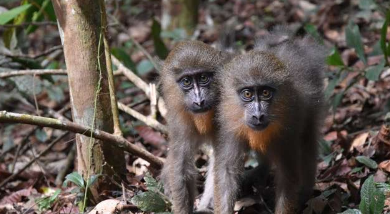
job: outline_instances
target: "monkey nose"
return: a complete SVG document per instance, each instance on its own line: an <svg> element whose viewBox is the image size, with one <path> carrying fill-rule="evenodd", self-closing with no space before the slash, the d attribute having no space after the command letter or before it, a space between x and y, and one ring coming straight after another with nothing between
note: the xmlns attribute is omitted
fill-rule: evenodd
<svg viewBox="0 0 390 214"><path fill-rule="evenodd" d="M204 100L197 100L199 101L195 101L192 103L198 106L201 107L204 105Z"/></svg>
<svg viewBox="0 0 390 214"><path fill-rule="evenodd" d="M267 121L266 120L265 114L260 114L258 115L254 115L252 116L253 120L257 122L259 124L257 125L263 124Z"/></svg>

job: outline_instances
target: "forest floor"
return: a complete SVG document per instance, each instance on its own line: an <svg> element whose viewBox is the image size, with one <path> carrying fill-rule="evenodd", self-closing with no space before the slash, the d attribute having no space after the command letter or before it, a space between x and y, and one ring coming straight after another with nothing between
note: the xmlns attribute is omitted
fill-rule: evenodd
<svg viewBox="0 0 390 214"><path fill-rule="evenodd" d="M390 19L390 3L384 0L308 1L270 1L213 0L201 2L196 39L216 46L223 22L232 21L237 23L235 29L237 50L244 52L250 50L256 37L263 35L275 25L288 25L299 35L310 34L324 44L329 50L325 92L329 109L322 131L323 138L320 142L317 179L314 192L303 213L339 213L349 209L360 209L362 213L381 213L377 212L365 212L364 200L370 201L372 206L383 199L373 202L371 196L386 194L383 213L390 212L389 188L390 158L390 69L385 57L390 52L390 32L388 26ZM20 171L18 175L0 187L0 213L79 213L79 208L75 204L77 187L63 187L64 176L75 170L75 136L72 132L50 148L49 152L35 161L30 161L47 148L48 144L63 132L56 130L17 124L0 124L0 183L13 174ZM152 56L156 55L152 35L153 19L160 20L161 6L159 1L125 1L118 4L110 3L107 8L111 25L109 31L113 54L147 82L155 80L157 73L143 52L135 47L131 39L140 43ZM71 120L69 91L66 76L57 75L52 77L19 76L0 80L0 110L52 117L62 116ZM3 68L30 69L38 63L43 68L64 68L64 58L60 47L58 53L51 58L47 55L32 57L61 44L56 24L50 23L36 29L25 36L25 40L18 40L18 45L25 55L22 60L0 54L0 75ZM147 171L156 179L159 173L148 167L148 163L139 158L126 154L127 182L120 191L102 193L108 199L126 200L128 204L122 210L142 213L139 207L134 206L131 199L141 192L147 191L152 177L144 178ZM167 147L167 136L149 127L126 114L121 114L121 123L125 138L159 157L166 157ZM240 200L236 205L238 213L268 213L273 206L274 188L272 172L265 184ZM150 102L143 92L132 84L122 74L115 78L119 101L146 115L150 114ZM163 32L162 37L168 48L183 37L183 31ZM196 164L204 176L207 166L208 156L200 152L196 158ZM18 5L14 0L3 6L9 9ZM249 159L247 164L250 169L255 163ZM165 120L161 116L157 119L165 125ZM22 167L31 162L31 166L26 169ZM0 32L7 32L5 26ZM0 50L5 46L0 42ZM388 22L386 26L386 12Z"/></svg>

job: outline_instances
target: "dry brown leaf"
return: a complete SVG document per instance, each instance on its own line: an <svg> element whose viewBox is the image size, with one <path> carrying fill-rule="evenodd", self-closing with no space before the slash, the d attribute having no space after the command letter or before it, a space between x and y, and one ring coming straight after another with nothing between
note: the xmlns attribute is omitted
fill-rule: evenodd
<svg viewBox="0 0 390 214"><path fill-rule="evenodd" d="M387 161L384 161L379 164L379 168L387 172L390 172L390 160L385 160Z"/></svg>
<svg viewBox="0 0 390 214"><path fill-rule="evenodd" d="M368 133L363 133L359 135L354 139L350 148L350 152L351 150L352 152L355 147L357 149L357 151L362 152L363 146L366 141L368 137L369 133L367 132Z"/></svg>

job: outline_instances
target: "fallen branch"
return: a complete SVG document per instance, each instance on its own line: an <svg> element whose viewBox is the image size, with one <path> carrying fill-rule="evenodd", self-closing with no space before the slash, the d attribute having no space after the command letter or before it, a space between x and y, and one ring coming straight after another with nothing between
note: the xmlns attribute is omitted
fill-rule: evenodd
<svg viewBox="0 0 390 214"><path fill-rule="evenodd" d="M143 159L151 163L152 166L159 169L163 166L164 160L155 156L149 152L143 149L138 147L130 142L124 138L120 136L116 136L107 132L99 130L91 130L90 127L84 126L71 122L67 121L63 121L56 119L44 117L21 114L4 111L0 111L0 122L4 122L19 123L35 125L45 127L49 127L62 130L69 131L87 136L88 137L93 137L100 140L113 143L117 146L122 148L126 151Z"/></svg>
<svg viewBox="0 0 390 214"><path fill-rule="evenodd" d="M147 117L138 112L127 106L122 103L118 102L118 108L128 114L140 121L153 128L163 133L168 134L167 128L156 120L150 117Z"/></svg>
<svg viewBox="0 0 390 214"><path fill-rule="evenodd" d="M41 69L43 70L37 69L33 69L35 70L18 70L4 71L0 72L0 78L7 78L16 76L27 75L44 75L48 74L53 75L67 75L67 74L66 70L60 69Z"/></svg>
<svg viewBox="0 0 390 214"><path fill-rule="evenodd" d="M149 84L148 84L139 77L132 71L122 64L118 59L113 56L112 59L113 64L116 66L118 71L123 73L134 85L144 91L144 92L149 99L151 96L151 92ZM159 102L157 104L160 112L162 116L165 116L167 111L163 99L159 98L157 102Z"/></svg>
<svg viewBox="0 0 390 214"><path fill-rule="evenodd" d="M29 167L37 160L43 155L47 153L52 147L64 137L69 133L67 132L58 137L49 144L48 147L37 156L35 157L21 169L17 172L8 177L0 183L0 188L4 186L7 183L13 179Z"/></svg>

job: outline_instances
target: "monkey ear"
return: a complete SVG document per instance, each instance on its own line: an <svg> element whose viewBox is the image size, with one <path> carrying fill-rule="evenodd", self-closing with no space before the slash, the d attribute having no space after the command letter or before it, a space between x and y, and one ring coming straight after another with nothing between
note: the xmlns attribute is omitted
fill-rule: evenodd
<svg viewBox="0 0 390 214"><path fill-rule="evenodd" d="M277 25L266 35L256 38L255 43L255 50L262 51L266 51L273 47L280 45L288 41L291 41L294 37L295 32L292 29L287 26L283 25Z"/></svg>

